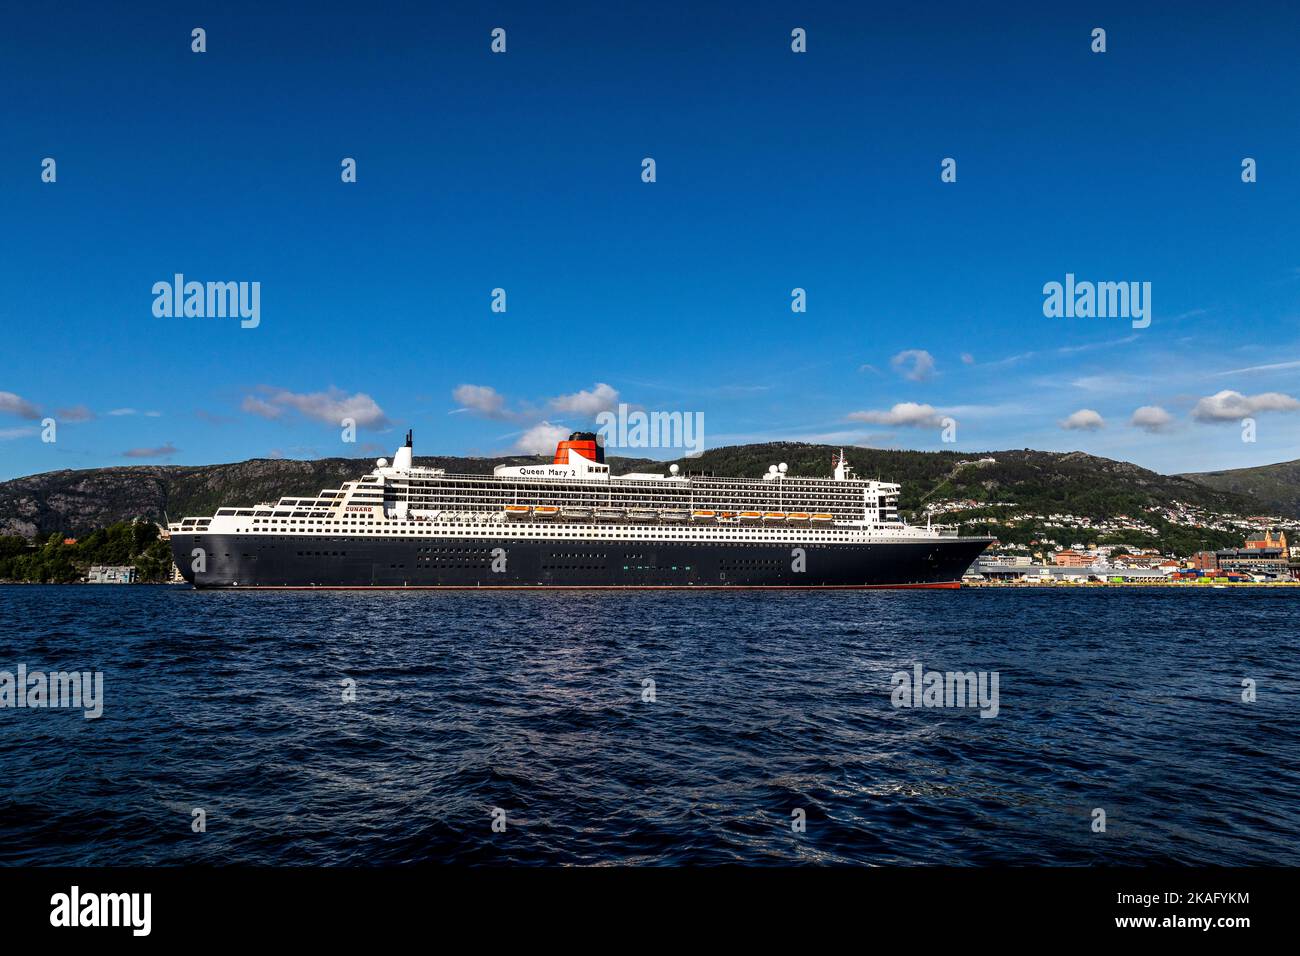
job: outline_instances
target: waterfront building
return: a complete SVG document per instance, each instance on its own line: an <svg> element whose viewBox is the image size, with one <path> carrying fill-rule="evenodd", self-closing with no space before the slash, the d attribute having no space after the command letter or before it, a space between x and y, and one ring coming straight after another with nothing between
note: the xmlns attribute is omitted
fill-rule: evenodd
<svg viewBox="0 0 1300 956"><path fill-rule="evenodd" d="M1241 548L1219 550L1216 555L1217 566L1219 570L1269 578L1283 578L1291 576L1289 565L1289 553L1284 532L1280 532L1278 538L1273 538L1271 531L1267 531L1263 539L1247 539Z"/></svg>
<svg viewBox="0 0 1300 956"><path fill-rule="evenodd" d="M1063 567L1087 567L1092 565L1096 560L1095 556L1082 553L1072 549L1067 549L1054 553L1053 558L1055 565Z"/></svg>
<svg viewBox="0 0 1300 956"><path fill-rule="evenodd" d="M1211 551L1198 551L1192 557L1192 567L1197 570L1217 570L1218 566L1217 552Z"/></svg>
<svg viewBox="0 0 1300 956"><path fill-rule="evenodd" d="M89 570L86 582L93 584L130 584L136 581L136 569L132 566L92 566Z"/></svg>

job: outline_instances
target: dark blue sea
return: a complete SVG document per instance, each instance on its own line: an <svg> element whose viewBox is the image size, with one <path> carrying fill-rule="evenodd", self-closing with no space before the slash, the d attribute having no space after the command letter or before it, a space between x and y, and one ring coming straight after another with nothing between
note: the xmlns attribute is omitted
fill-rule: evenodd
<svg viewBox="0 0 1300 956"><path fill-rule="evenodd" d="M0 863L60 865L233 864L390 865L419 864L1300 864L1300 590L997 589L919 592L359 592L205 593L172 586L0 586L0 669L102 671L103 717L87 721L78 710L0 708ZM891 674L924 670L998 672L999 712L989 719L970 707L895 708ZM1255 702L1242 702L1243 678L1255 681ZM193 832L194 809L204 811L207 832ZM493 832L494 810L504 811L505 832ZM1095 810L1105 811L1105 832L1094 832ZM347 680L355 681L355 702L343 702Z"/></svg>

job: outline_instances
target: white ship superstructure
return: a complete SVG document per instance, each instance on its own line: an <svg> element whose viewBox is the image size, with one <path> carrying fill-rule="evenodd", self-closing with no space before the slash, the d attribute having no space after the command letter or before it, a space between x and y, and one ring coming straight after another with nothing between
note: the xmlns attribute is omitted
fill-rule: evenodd
<svg viewBox="0 0 1300 956"><path fill-rule="evenodd" d="M716 541L880 541L957 535L950 526L909 526L898 517L899 484L854 478L842 452L834 463L832 478L790 477L785 464L774 464L761 480L683 475L674 463L666 473L611 474L609 465L584 456L575 448L562 449L564 463L496 467L492 475L457 474L413 464L410 438L391 460L379 459L372 474L311 497L283 497L275 504L220 508L213 517L186 518L169 526L173 533L202 532L229 534L463 535L467 529L490 536L590 537Z"/></svg>

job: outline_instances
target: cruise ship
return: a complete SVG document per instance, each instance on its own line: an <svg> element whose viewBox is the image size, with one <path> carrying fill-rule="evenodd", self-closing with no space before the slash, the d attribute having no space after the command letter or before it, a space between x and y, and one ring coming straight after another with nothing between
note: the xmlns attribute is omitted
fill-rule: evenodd
<svg viewBox="0 0 1300 956"><path fill-rule="evenodd" d="M664 473L612 474L596 435L577 431L559 444L551 463L497 466L491 475L455 473L414 464L412 434L391 460L379 459L372 473L311 497L284 497L274 504L221 508L211 517L190 517L168 524L176 563L186 581L203 588L954 588L992 538L958 536L954 527L908 525L897 515L898 484L854 477L841 451L827 477L794 477L784 464L773 464L760 480L683 474L675 463Z"/></svg>

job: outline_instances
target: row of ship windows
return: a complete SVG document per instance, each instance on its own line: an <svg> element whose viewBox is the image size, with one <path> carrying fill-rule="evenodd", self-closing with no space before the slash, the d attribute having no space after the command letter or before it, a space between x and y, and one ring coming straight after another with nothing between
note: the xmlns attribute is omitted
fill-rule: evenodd
<svg viewBox="0 0 1300 956"><path fill-rule="evenodd" d="M859 495L806 497L797 498L787 495L756 495L737 499L727 498L713 499L696 496L665 497L661 498L627 495L598 494L532 494L486 500L478 496L439 495L435 497L415 495L384 499L387 504L406 502L415 507L456 507L467 503L487 509L498 509L505 504L547 504L606 507L657 507L708 508L720 510L743 510L755 503L768 507L776 503L805 510L822 510L822 504L845 508L861 507L868 500ZM379 499L350 499L347 505L377 506L382 503ZM329 505L318 505L312 510L318 510Z"/></svg>
<svg viewBox="0 0 1300 956"><path fill-rule="evenodd" d="M472 556L482 560L488 560L492 556L490 551L483 549L469 549L465 548L443 549L419 548L417 554L431 557L417 557L417 561L446 560L463 560L465 556ZM609 555L593 553L552 553L547 556L552 560L563 559L608 560ZM300 551L294 552L298 557L316 556L347 557L347 551L332 550L320 551ZM623 560L627 561L646 560L646 554L623 554ZM257 555L244 553L242 558L256 560ZM629 569L625 564L624 569Z"/></svg>
<svg viewBox="0 0 1300 956"><path fill-rule="evenodd" d="M690 571L693 567L688 565L682 566L660 567L653 565L622 565L622 571L653 571ZM543 564L540 569L544 571L589 570L606 570L606 565L553 565ZM485 570L491 566L488 561L473 561L465 560L450 566L462 569L476 569ZM411 570L420 571L448 570L449 566L436 568L417 565ZM406 570L408 566L404 563L390 563L389 569ZM722 570L746 570L750 567L732 566L728 565ZM773 562L772 567L777 566Z"/></svg>
<svg viewBox="0 0 1300 956"><path fill-rule="evenodd" d="M595 482L558 480L541 478L517 480L458 478L450 477L434 481L428 480L390 479L383 487L395 490L430 493L470 489L491 493L511 492L522 489L556 489L578 493L593 485L609 491L612 486L603 480ZM787 478L781 480L789 491L819 490L850 491L855 488L860 492L867 487L867 481L856 482L842 482L827 478ZM705 491L712 489L724 490L745 489L763 492L777 483L758 479L697 478L692 479L690 487ZM613 491L632 491L649 488L675 492L681 492L684 482L680 479L648 479L635 482L635 486L629 487L622 481L614 482Z"/></svg>
<svg viewBox="0 0 1300 956"><path fill-rule="evenodd" d="M401 536L376 536L372 538L333 537L325 538L307 538L297 535L284 536L258 534L254 540L267 541L294 541L315 540L335 542L416 541L421 539ZM770 544L796 544L800 546L834 546L835 542L845 540L841 534L832 541L823 541L795 536L759 538L750 536L745 543L757 545ZM675 545L693 547L719 541L733 541L735 536L689 539L680 539L674 536L658 537L642 536L648 541L671 543ZM886 535L864 535L856 540L914 540L905 538L900 539ZM522 543L526 538L501 538L488 538L492 545L503 543ZM193 535L193 541L196 545L202 542L202 535ZM619 539L611 539L610 543L618 543ZM593 540L588 536L583 536L585 540ZM915 538L920 541L929 539ZM555 536L544 536L551 539Z"/></svg>
<svg viewBox="0 0 1300 956"><path fill-rule="evenodd" d="M893 537L888 531L825 531L802 533L795 531L769 532L757 536L753 533L718 531L696 535L656 535L644 532L622 532L604 536L587 533L567 533L559 532L530 534L511 529L511 537L528 538L541 538L545 540L567 537L580 538L585 541L618 541L633 538L648 541L671 541L686 545L710 541L763 541L808 542L868 537ZM356 528L347 531L366 533L377 540L405 540L413 532L407 531L400 535L390 535L386 532L370 532L366 529ZM275 535L276 528L257 533L257 537L265 537L274 540L303 540L301 535ZM455 527L473 528L481 534L483 530L477 525L455 525ZM443 537L430 532L416 532L421 537ZM306 531L324 531L324 528L310 528Z"/></svg>
<svg viewBox="0 0 1300 956"><path fill-rule="evenodd" d="M838 515L861 514L865 510L895 510L897 503L880 505L858 499L843 501L746 500L741 502L703 501L699 499L674 501L657 501L641 499L608 499L604 497L583 499L557 496L553 498L522 497L497 503L486 503L473 499L446 499L426 500L414 499L386 503L385 507L392 513L394 504L406 504L410 511L472 512L482 514L500 514L505 506L554 506L562 508L645 510L671 509L676 510L711 510L716 512L765 511L783 511L826 512ZM296 518L329 516L321 511L255 515L260 518ZM362 503L348 502L353 505Z"/></svg>
<svg viewBox="0 0 1300 956"><path fill-rule="evenodd" d="M773 506L786 510L792 509L857 511L863 507L890 509L892 505L879 506L856 497L793 502L778 495L741 504L730 501L715 501L696 499L678 499L610 498L604 495L588 496L528 496L522 501L513 498L510 504L552 504L564 506L642 508L671 506L687 509L736 510L769 509ZM219 517L253 517L259 521L327 517L334 506L329 502L287 511L257 511L250 509L222 508L215 513ZM399 499L413 508L433 510L450 510L461 509L494 512L499 510L500 504L483 504L480 499L445 497L425 498L415 497ZM379 499L351 499L347 505L371 508L381 507L386 503Z"/></svg>
<svg viewBox="0 0 1300 956"><path fill-rule="evenodd" d="M254 518L252 525L284 526L288 525L311 524L365 523L408 524L414 523L414 519L402 519L366 514L346 514L341 516L332 518L325 515L272 518ZM489 509L480 509L475 513L490 517L499 516L499 512ZM865 513L860 509L845 509L840 512L841 515L858 515ZM879 513L886 517L897 514L896 509L880 509ZM632 506L631 511L638 510ZM443 511L453 510L444 508Z"/></svg>
<svg viewBox="0 0 1300 956"><path fill-rule="evenodd" d="M490 560L491 554L480 549L419 549L419 553L430 557L417 557L417 561L451 560L465 562L464 556L472 556L482 561ZM733 570L754 567L777 567L781 562L774 559L741 559L724 562L720 567L724 570ZM561 559L608 560L609 555L589 553L551 553L548 557L552 560ZM295 555L301 557L314 556L347 557L347 551L296 551ZM642 554L623 555L626 561L644 560L646 556ZM544 565L543 569L554 567L565 568L579 567L574 565ZM256 554L241 554L244 559L256 560ZM595 566L585 565L585 569L603 569L605 564ZM636 565L634 569L643 570L648 566ZM629 570L631 566L624 565L623 570ZM404 565L392 565L392 567L404 567ZM685 566L685 570L690 570L690 566ZM671 566L675 571L678 566Z"/></svg>
<svg viewBox="0 0 1300 956"><path fill-rule="evenodd" d="M417 560L423 561L436 560L459 560L466 556L489 560L492 556L492 550L501 545L522 545L523 541L488 542L483 548L417 548ZM548 555L549 560L580 559L608 560L611 555L591 553L559 553L553 552ZM297 550L294 555L301 557L314 556L347 557L348 550ZM646 560L647 554L625 554L621 558L626 561ZM840 550L854 545L814 545L809 548ZM360 544L365 543L354 539L319 539ZM257 554L243 553L242 558L256 560ZM300 542L301 538L272 538L268 540L289 540ZM767 559L739 559L740 566L750 561ZM755 542L753 546L770 545L775 542ZM773 566L785 560L784 555L781 560L769 559ZM412 541L416 539L393 539L397 541ZM194 540L197 544L202 539L196 536ZM230 557L230 553L225 553L225 557ZM438 557L422 557L428 555Z"/></svg>
<svg viewBox="0 0 1300 956"><path fill-rule="evenodd" d="M554 525L539 526L534 529L511 524L512 533L544 537L590 537L596 532L649 535L666 538L697 539L704 535L751 535L756 531L801 539L809 534L852 534L851 530L830 528L796 529L777 529L759 525L749 525L732 528L699 527L686 534L680 528L665 534L652 532L644 525L621 525L610 524L584 526L581 530ZM393 530L430 535L449 528L484 529L484 522L449 522L430 526L423 522L383 522L384 527L373 529L381 533L388 533ZM340 522L304 522L302 527L292 524L255 527L248 530L260 533L325 531L329 527L338 527ZM354 522L343 522L344 530L371 530L368 528L353 528ZM354 524L375 525L374 520L364 520ZM497 526L484 530L496 530Z"/></svg>
<svg viewBox="0 0 1300 956"><path fill-rule="evenodd" d="M553 481L498 482L470 481L421 482L391 481L385 486L377 486L377 480L367 479L360 483L350 483L343 489L324 490L314 498L280 498L276 507L315 507L339 501L351 491L354 498L416 498L464 497L495 498L523 494L544 494L587 497L612 495L628 497L647 492L647 497L656 499L702 497L712 492L731 498L739 492L765 497L798 496L802 493L830 498L859 499L871 490L864 484L849 485L831 480L772 483L744 479L703 481L684 488L679 481L643 482L633 487L579 482L558 484ZM890 494L895 493L885 488L878 493Z"/></svg>
<svg viewBox="0 0 1300 956"><path fill-rule="evenodd" d="M415 528L423 530L428 527L428 522L421 521L361 516L349 516L340 518L315 518L268 520L254 519L251 523L252 530L263 531L285 530L292 531L332 527L355 528ZM454 522L443 520L436 523L438 527L477 527L489 522L483 521L460 521ZM884 524L898 523L897 511L882 511L877 513L877 523ZM587 528L647 527L643 524L632 525L601 522L582 525ZM210 525L209 519L194 523L184 522L181 527L182 531L205 528ZM837 517L848 520L856 520L864 516L862 512L841 513ZM713 525L700 525L695 530L710 530ZM738 526L748 528L771 526L748 524ZM497 517L495 512L483 512L487 518ZM548 522L545 527L552 528L558 526Z"/></svg>
<svg viewBox="0 0 1300 956"><path fill-rule="evenodd" d="M693 567L688 565L680 566L634 565L625 564L621 567L623 571L635 570L640 571L677 571L681 570L690 571ZM607 564L589 565L565 564L542 564L540 570L607 570Z"/></svg>
<svg viewBox="0 0 1300 956"><path fill-rule="evenodd" d="M807 483L748 481L685 485L681 482L639 483L635 485L580 482L569 483L540 479L533 481L485 484L460 482L428 483L389 482L385 485L356 485L340 490L325 490L313 498L280 498L275 505L279 507L308 506L320 501L335 501L351 492L354 497L439 497L451 495L497 498L520 494L604 495L644 495L655 498L717 495L723 497L733 497L738 494L853 497L860 497L864 494L897 494L886 482L874 491L867 485L847 485L841 482Z"/></svg>

